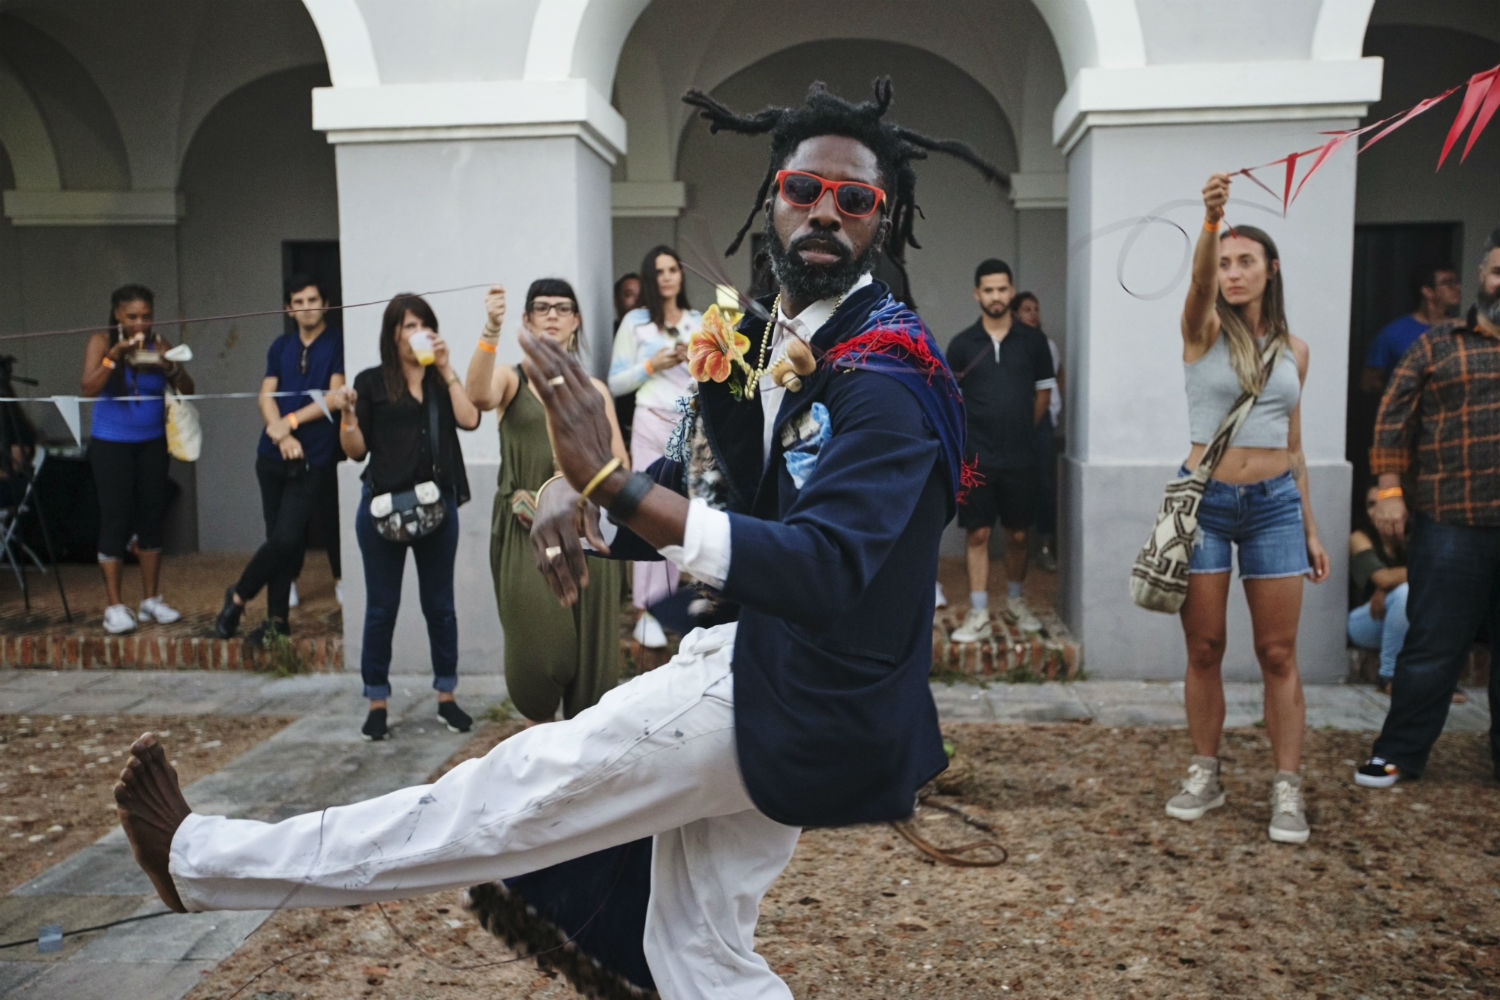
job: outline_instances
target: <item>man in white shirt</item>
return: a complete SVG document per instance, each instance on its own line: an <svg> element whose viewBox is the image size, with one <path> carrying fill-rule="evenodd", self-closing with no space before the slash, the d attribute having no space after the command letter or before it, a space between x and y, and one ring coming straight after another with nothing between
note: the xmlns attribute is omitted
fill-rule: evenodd
<svg viewBox="0 0 1500 1000"><path fill-rule="evenodd" d="M758 902L794 851L800 826L880 821L909 815L917 789L946 765L930 690L932 598L940 537L962 487L962 411L951 375L921 321L868 275L875 251L898 255L911 239L915 157L936 143L883 120L891 89L883 81L874 101L854 106L815 84L804 105L743 118L695 91L688 97L719 130L773 133L772 167L754 216L764 212L781 293L740 328L749 346L694 340L702 380L694 439L711 474L664 458L647 473L625 471L611 458L601 399L575 361L544 338L523 337L528 378L544 399L563 478L542 491L532 537L540 568L565 604L588 582L579 529L593 533L596 507L620 525L614 555L649 546L738 606L738 618L689 632L674 660L621 686L574 719L527 730L430 785L271 824L191 814L154 736L139 740L115 793L123 826L164 901L178 910L345 904L402 897L535 872L651 837L649 897L599 902L641 911L643 949L655 986L665 998L787 998L791 992L753 949ZM806 338L818 364L794 392L763 380L792 337ZM722 510L698 495L694 479L721 483ZM732 363L702 367L721 346ZM998 176L965 148L963 158Z"/></svg>

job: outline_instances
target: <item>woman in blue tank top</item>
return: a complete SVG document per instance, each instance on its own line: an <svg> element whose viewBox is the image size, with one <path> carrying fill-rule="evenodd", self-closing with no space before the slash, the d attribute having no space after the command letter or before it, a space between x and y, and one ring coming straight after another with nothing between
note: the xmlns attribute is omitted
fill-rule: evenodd
<svg viewBox="0 0 1500 1000"><path fill-rule="evenodd" d="M1302 843L1309 839L1299 769L1306 714L1295 652L1304 576L1318 583L1329 576L1328 556L1319 540L1308 494L1300 430L1300 392L1308 367L1308 346L1287 331L1279 252L1267 233L1246 225L1219 232L1229 191L1229 175L1213 174L1203 189L1205 221L1197 242L1181 324L1192 442L1184 470L1195 468L1219 424L1243 390L1259 390L1255 406L1214 471L1201 506L1182 618L1188 657L1184 694L1193 756L1181 791L1167 802L1167 815L1190 821L1225 803L1217 756L1225 715L1221 668L1226 642L1226 611L1233 553L1236 549L1264 685L1264 719L1274 758L1269 836L1275 842ZM1262 386L1260 355L1270 345L1278 356Z"/></svg>
<svg viewBox="0 0 1500 1000"><path fill-rule="evenodd" d="M160 587L163 518L168 497L168 458L165 434L164 392L168 384L181 393L192 393L193 381L180 365L161 359L170 344L152 329L154 297L150 289L140 285L125 285L113 292L107 330L93 334L87 343L81 381L82 395L99 400L93 405L88 453L99 504L98 556L108 597L103 626L113 635L133 630L138 622L172 623L181 615L164 601ZM137 537L143 586L141 603L133 613L121 596L121 562L132 531Z"/></svg>

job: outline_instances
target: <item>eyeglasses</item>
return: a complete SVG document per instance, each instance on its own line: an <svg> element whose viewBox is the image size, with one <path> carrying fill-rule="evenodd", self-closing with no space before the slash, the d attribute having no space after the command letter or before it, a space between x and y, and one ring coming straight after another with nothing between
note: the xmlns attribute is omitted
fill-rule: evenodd
<svg viewBox="0 0 1500 1000"><path fill-rule="evenodd" d="M815 174L782 168L775 176L782 199L792 206L806 208L816 205L826 191L833 190L835 204L842 215L854 218L865 218L874 213L886 199L886 193L876 186L856 181L832 181Z"/></svg>
<svg viewBox="0 0 1500 1000"><path fill-rule="evenodd" d="M563 317L571 316L577 311L573 303L568 301L546 303L540 302L532 302L528 310L534 315L543 316L550 312L556 312L558 316Z"/></svg>
<svg viewBox="0 0 1500 1000"><path fill-rule="evenodd" d="M299 363L299 373L305 375L308 373L308 353L311 345L302 345Z"/></svg>

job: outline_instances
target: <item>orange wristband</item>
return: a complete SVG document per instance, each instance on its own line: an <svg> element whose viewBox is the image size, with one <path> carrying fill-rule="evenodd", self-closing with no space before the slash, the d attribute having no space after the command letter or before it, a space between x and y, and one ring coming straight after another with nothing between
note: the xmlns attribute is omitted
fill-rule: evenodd
<svg viewBox="0 0 1500 1000"><path fill-rule="evenodd" d="M477 349L488 354L495 354L497 349L495 344L482 338L477 342Z"/></svg>
<svg viewBox="0 0 1500 1000"><path fill-rule="evenodd" d="M654 374L649 357L643 364L644 369L648 377L654 375Z"/></svg>
<svg viewBox="0 0 1500 1000"><path fill-rule="evenodd" d="M1205 218L1203 225L1204 232L1218 233L1220 224L1219 222L1212 222Z"/></svg>
<svg viewBox="0 0 1500 1000"><path fill-rule="evenodd" d="M295 412L287 414L286 419L290 428L295 431L298 428L300 421Z"/></svg>
<svg viewBox="0 0 1500 1000"><path fill-rule="evenodd" d="M1398 486L1386 488L1377 489L1376 496L1377 500L1403 497L1404 493L1402 488Z"/></svg>
<svg viewBox="0 0 1500 1000"><path fill-rule="evenodd" d="M103 356L100 363L102 367L108 370L115 370L117 366L113 360L107 356Z"/></svg>

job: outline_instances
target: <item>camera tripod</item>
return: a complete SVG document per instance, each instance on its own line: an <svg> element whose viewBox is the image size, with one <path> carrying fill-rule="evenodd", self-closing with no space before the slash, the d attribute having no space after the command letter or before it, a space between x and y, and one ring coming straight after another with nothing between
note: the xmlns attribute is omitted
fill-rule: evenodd
<svg viewBox="0 0 1500 1000"><path fill-rule="evenodd" d="M2 402L0 406L0 467L11 486L9 503L0 507L0 560L9 565L18 580L26 610L30 610L29 591L24 560L28 559L43 573L50 564L59 592L66 620L71 623L71 614L59 568L55 556L41 499L37 491L37 478L47 450L35 442L35 435L17 402ZM15 398L14 382L37 386L37 380L13 374L14 356L0 356L0 397ZM47 558L46 563L20 535L22 516L28 512L35 515ZM25 453L28 448L33 450L29 460Z"/></svg>

